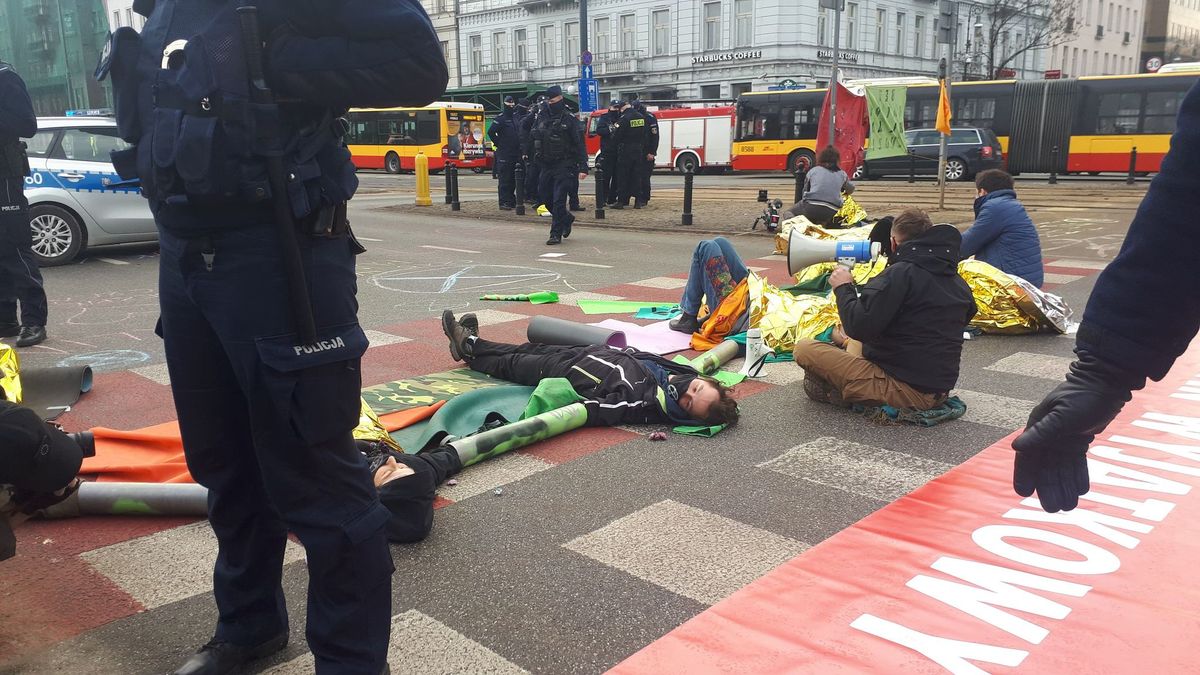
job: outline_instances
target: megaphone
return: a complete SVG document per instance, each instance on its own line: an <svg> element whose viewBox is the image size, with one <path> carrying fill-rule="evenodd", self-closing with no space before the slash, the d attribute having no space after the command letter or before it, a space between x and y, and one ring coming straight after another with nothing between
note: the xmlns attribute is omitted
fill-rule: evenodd
<svg viewBox="0 0 1200 675"><path fill-rule="evenodd" d="M851 269L858 263L873 261L877 259L881 251L880 242L862 241L847 241L818 239L801 234L796 227L789 232L789 240L787 261L789 273L794 275L805 268L818 263L833 261Z"/></svg>

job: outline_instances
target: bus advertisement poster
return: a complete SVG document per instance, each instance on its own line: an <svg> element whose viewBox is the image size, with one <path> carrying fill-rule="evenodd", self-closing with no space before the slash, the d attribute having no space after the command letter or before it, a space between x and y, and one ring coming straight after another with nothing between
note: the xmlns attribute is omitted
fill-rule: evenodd
<svg viewBox="0 0 1200 675"><path fill-rule="evenodd" d="M464 111L447 110L447 127L448 133L446 147L447 158L451 159L456 158L460 160L476 160L485 158L485 147L486 131L484 114Z"/></svg>

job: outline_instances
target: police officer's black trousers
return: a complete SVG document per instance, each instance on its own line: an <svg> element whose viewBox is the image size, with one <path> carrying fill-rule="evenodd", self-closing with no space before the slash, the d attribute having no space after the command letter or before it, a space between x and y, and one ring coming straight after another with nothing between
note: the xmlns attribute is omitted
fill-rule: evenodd
<svg viewBox="0 0 1200 675"><path fill-rule="evenodd" d="M354 259L347 239L300 239L318 334L316 345L298 345L289 317L286 287L274 225L223 232L211 237L211 270L206 269L204 241L182 239L160 229L161 332L189 470L209 491L209 520L220 545L213 580L219 617L215 638L238 644L256 644L288 629L281 578L287 532L294 532L305 547L309 579L306 635L319 673L379 673L385 665L390 628L392 558L384 535L389 512L381 506L365 462L350 436L360 417L360 358L368 343L358 324Z"/></svg>
<svg viewBox="0 0 1200 675"><path fill-rule="evenodd" d="M622 146L618 151L615 173L617 182L616 203L623 205L628 205L631 198L640 199L641 176L645 157L641 155L640 146L634 147Z"/></svg>
<svg viewBox="0 0 1200 675"><path fill-rule="evenodd" d="M531 157L526 163L526 169L524 191L527 202L537 205L541 203L540 185L541 163Z"/></svg>
<svg viewBox="0 0 1200 675"><path fill-rule="evenodd" d="M32 241L28 202L23 192L23 179L0 179L0 324L19 324L25 326L45 326L47 321L48 305L41 274L35 257L31 249ZM20 302L20 317L16 308Z"/></svg>
<svg viewBox="0 0 1200 675"><path fill-rule="evenodd" d="M500 206L516 206L515 189L515 172L516 160L496 158L494 166L495 172L498 179L498 202Z"/></svg>
<svg viewBox="0 0 1200 675"><path fill-rule="evenodd" d="M617 187L616 170L617 164L615 146L613 149L601 153L603 173L605 199L607 203L611 204L616 202Z"/></svg>
<svg viewBox="0 0 1200 675"><path fill-rule="evenodd" d="M578 185L578 176L574 162L560 162L552 164L543 164L540 176L541 187L539 191L544 199L544 203L551 212L552 216L551 236L557 235L562 236L563 232L574 222L575 218L568 208L569 191L572 185Z"/></svg>
<svg viewBox="0 0 1200 675"><path fill-rule="evenodd" d="M579 194L579 190L580 182L577 172L571 171L571 182L568 191L568 201L570 209L580 209Z"/></svg>
<svg viewBox="0 0 1200 675"><path fill-rule="evenodd" d="M645 160L643 157L643 165L640 174L640 188L638 192L637 198L644 203L650 201L651 191L651 179L655 164L655 160Z"/></svg>

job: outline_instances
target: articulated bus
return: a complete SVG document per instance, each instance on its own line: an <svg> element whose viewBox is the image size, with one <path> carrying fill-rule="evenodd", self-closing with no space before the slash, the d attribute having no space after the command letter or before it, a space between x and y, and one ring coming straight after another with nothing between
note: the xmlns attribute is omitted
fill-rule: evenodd
<svg viewBox="0 0 1200 675"><path fill-rule="evenodd" d="M1184 94L1200 77L1197 73L1175 73L1087 77L1061 80L999 81L955 83L952 89L953 125L991 128L1000 140L1009 172L1098 173L1129 170L1131 150L1137 147L1136 172L1157 172L1175 126L1175 119ZM745 93L737 102L733 166L735 170L795 170L801 166L812 166L816 152L816 130L826 90L811 90ZM935 126L939 90L935 81L908 85L904 128L926 128Z"/></svg>
<svg viewBox="0 0 1200 675"><path fill-rule="evenodd" d="M421 108L354 109L348 113L349 126L346 141L356 167L360 169L384 169L391 174L414 169L416 156L420 151L427 157L431 171L439 171L451 162L460 168L472 168L478 172L489 166L484 108L481 104L452 102L436 102Z"/></svg>

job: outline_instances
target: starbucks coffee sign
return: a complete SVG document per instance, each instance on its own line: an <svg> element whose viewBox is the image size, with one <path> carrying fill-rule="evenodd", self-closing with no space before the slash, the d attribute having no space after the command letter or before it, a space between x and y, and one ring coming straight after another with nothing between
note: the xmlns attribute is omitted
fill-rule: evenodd
<svg viewBox="0 0 1200 675"><path fill-rule="evenodd" d="M731 61L740 61L758 59L762 57L762 50L747 50L745 51L728 52L713 54L706 53L691 57L693 66L697 64L715 63Z"/></svg>
<svg viewBox="0 0 1200 675"><path fill-rule="evenodd" d="M838 54L839 61L851 62L856 63L859 61L859 53L843 51ZM817 58L825 60L832 60L834 56L834 53L832 49L819 49L817 52Z"/></svg>

